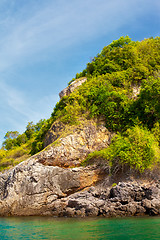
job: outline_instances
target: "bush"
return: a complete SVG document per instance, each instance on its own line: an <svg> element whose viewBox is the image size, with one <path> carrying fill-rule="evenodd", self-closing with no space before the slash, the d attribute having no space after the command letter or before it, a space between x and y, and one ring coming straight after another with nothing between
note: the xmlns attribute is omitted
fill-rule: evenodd
<svg viewBox="0 0 160 240"><path fill-rule="evenodd" d="M140 171L141 172L148 168L152 168L154 164L160 161L160 150L157 141L152 133L146 129L141 128L143 127L136 126L132 128L127 130L123 135L119 133L113 138L111 143L109 147L100 151L89 154L86 160L86 162L91 162L92 159L97 158L102 158L108 161L114 170L115 166L120 166L127 165Z"/></svg>
<svg viewBox="0 0 160 240"><path fill-rule="evenodd" d="M154 77L150 77L150 78L142 82L141 91L138 98L134 103L132 107L133 114L134 116L138 116L140 120L141 121L145 124L151 129L156 122L159 121L160 121L160 79L159 77L155 78Z"/></svg>

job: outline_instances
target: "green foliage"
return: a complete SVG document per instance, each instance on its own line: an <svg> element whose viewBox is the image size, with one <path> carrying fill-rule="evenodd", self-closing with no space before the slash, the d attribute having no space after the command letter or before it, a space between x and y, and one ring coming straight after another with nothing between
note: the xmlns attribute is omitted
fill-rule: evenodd
<svg viewBox="0 0 160 240"><path fill-rule="evenodd" d="M116 40L113 41L110 45L110 47L115 48L119 47L122 48L127 44L131 43L131 38L128 37L130 36L125 36L127 37L120 37L120 39Z"/></svg>
<svg viewBox="0 0 160 240"><path fill-rule="evenodd" d="M87 81L72 93L68 96L65 96L57 103L51 116L48 120L41 120L36 124L29 122L24 133L20 134L15 131L7 133L1 151L0 156L4 154L11 154L11 151L23 146L27 145L27 149L32 155L40 151L44 148L44 140L47 132L53 123L57 120L69 125L79 124L80 117L87 118L93 118L104 117L106 126L110 131L119 132L108 149L104 149L88 156L88 160L94 157L106 159L112 166L117 160L117 164L128 164L133 167L142 171L146 168L150 167L154 161L159 161L159 151L158 142L160 143L160 49L160 37L145 39L140 42L134 42L127 36L114 41L103 49L86 67L81 73L77 73L75 78L72 79L69 84L78 78L87 77ZM141 90L138 96L133 96L133 86L137 87L141 86ZM7 164L13 165L14 161L17 157L13 155ZM6 156L1 159L7 159ZM135 141L135 147L133 144Z"/></svg>
<svg viewBox="0 0 160 240"><path fill-rule="evenodd" d="M28 139L30 139L33 135L35 131L35 124L34 126L33 122L29 122L26 127L26 129L25 133Z"/></svg>
<svg viewBox="0 0 160 240"><path fill-rule="evenodd" d="M64 96L55 106L53 113L52 112L51 117L55 120L65 114L65 107L67 106L68 102L68 96Z"/></svg>
<svg viewBox="0 0 160 240"><path fill-rule="evenodd" d="M87 160L86 158L86 163L90 163L94 158L104 159L109 162L113 169L118 165L122 165L126 164L142 172L147 168L152 168L154 164L160 161L160 149L157 141L152 133L146 129L141 128L143 127L136 126L134 127L129 129L122 134L118 133L112 140L112 142L108 148L100 151L96 151L88 155Z"/></svg>
<svg viewBox="0 0 160 240"><path fill-rule="evenodd" d="M3 171L12 167L16 165L22 161L27 159L30 155L29 153L30 151L30 144L31 146L30 140L27 144L23 144L20 146L16 146L11 149L8 150L0 149L0 171Z"/></svg>
<svg viewBox="0 0 160 240"><path fill-rule="evenodd" d="M109 162L108 156L107 149L103 149L99 151L95 151L89 154L86 159L82 162L82 165L90 165L92 164L94 159L97 160L102 160L102 159L108 162Z"/></svg>
<svg viewBox="0 0 160 240"><path fill-rule="evenodd" d="M17 145L16 139L19 135L20 134L16 131L8 131L5 136L5 138L4 136L5 140L2 144L3 147L7 150L11 149L13 146Z"/></svg>
<svg viewBox="0 0 160 240"><path fill-rule="evenodd" d="M140 120L141 121L151 129L156 122L159 121L160 121L160 78L149 77L148 79L142 82L141 91L139 95L139 98L134 103L132 107L131 106L131 111L132 111L134 116L138 116Z"/></svg>
<svg viewBox="0 0 160 240"><path fill-rule="evenodd" d="M117 183L113 183L112 186L113 187L117 186Z"/></svg>
<svg viewBox="0 0 160 240"><path fill-rule="evenodd" d="M90 92L88 92L87 100L91 116L97 117L100 116L104 116L106 120L106 126L109 130L116 131L121 129L125 127L127 123L125 120L125 115L128 110L129 105L131 101L128 97L127 94L126 90L124 89L117 88L112 85L111 85L109 81L107 81L95 88L95 84L94 86L90 88Z"/></svg>
<svg viewBox="0 0 160 240"><path fill-rule="evenodd" d="M137 126L135 127L127 130L123 135L119 134L113 139L112 143L108 149L107 151L108 157L108 159L110 159L114 165L118 162L122 164L128 164L128 165L137 169L142 172L147 168L151 168L156 162L160 161L160 150L157 142L153 134L149 133L151 132L146 129L142 129L144 128Z"/></svg>
<svg viewBox="0 0 160 240"><path fill-rule="evenodd" d="M73 125L78 123L78 118L84 114L86 110L85 103L86 105L84 97L81 95L80 95L79 91L74 91L73 93L68 96L64 96L56 105L52 114L52 118L54 122L57 118L58 119L64 123L67 124Z"/></svg>
<svg viewBox="0 0 160 240"><path fill-rule="evenodd" d="M87 64L86 73L87 76L96 76L108 73L111 73L121 71L125 71L128 76L128 81L132 82L136 82L148 77L154 71L159 68L160 58L158 53L160 50L160 38L158 37L154 39L146 39L141 42L135 42L131 41L127 35L126 37L122 37L118 40L114 41L109 45L103 48L100 54L95 57L92 62Z"/></svg>
<svg viewBox="0 0 160 240"><path fill-rule="evenodd" d="M129 127L141 122L142 124L152 128L154 123L159 120L159 89L158 91L159 83L159 75L155 76L159 71L160 59L159 54L160 52L160 38L158 37L154 39L146 39L140 42L134 42L127 36L114 41L109 45L103 48L100 54L95 57L92 62L87 64L87 67L84 72L88 79L88 81L76 91L69 96L64 97L56 106L52 115L55 119L59 119L67 124L75 124L80 116L85 113L89 117L94 117L103 116L106 120L106 127L113 131L124 131ZM142 84L140 96L135 100L132 99L132 86L138 86ZM81 73L76 75L76 79L80 77ZM153 95L155 96L153 101Z"/></svg>
<svg viewBox="0 0 160 240"><path fill-rule="evenodd" d="M13 155L12 158L12 164L7 163L7 167L9 165L13 165L15 162L18 156L16 154L20 155L20 150L22 154L22 156L27 154L28 157L30 153L31 154L34 154L40 151L44 148L44 144L43 140L45 135L49 129L51 125L52 121L51 119L45 120L46 119L41 119L37 124L33 124L33 122L29 122L26 127L26 131L22 134L17 133L19 132L13 131L7 132L5 136L5 140L2 145L2 149L1 149L3 153L7 153L7 156ZM3 161L6 166L6 156L5 154ZM27 149L27 153L22 151L22 148ZM17 154L16 152L14 156L12 153L12 149L15 153L17 150ZM4 151L7 150L9 151Z"/></svg>
<svg viewBox="0 0 160 240"><path fill-rule="evenodd" d="M156 139L159 144L160 147L160 123L158 122L156 122L151 130L151 133L154 134L155 139Z"/></svg>
<svg viewBox="0 0 160 240"><path fill-rule="evenodd" d="M45 135L49 129L52 123L53 119L51 118L47 120L41 120L36 124L35 129L36 130L34 134L34 140L31 147L31 152L30 150L31 155L32 155L40 151L44 148L44 139Z"/></svg>

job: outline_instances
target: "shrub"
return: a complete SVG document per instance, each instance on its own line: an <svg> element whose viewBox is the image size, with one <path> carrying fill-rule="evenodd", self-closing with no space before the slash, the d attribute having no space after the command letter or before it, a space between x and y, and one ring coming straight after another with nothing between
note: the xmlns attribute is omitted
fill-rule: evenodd
<svg viewBox="0 0 160 240"><path fill-rule="evenodd" d="M133 115L138 116L140 120L141 121L145 124L151 129L156 122L159 121L160 121L160 79L159 77L155 78L154 77L150 77L150 78L142 82L141 91L138 98L135 102L132 107Z"/></svg>
<svg viewBox="0 0 160 240"><path fill-rule="evenodd" d="M157 142L153 134L151 134L148 130L138 126L136 126L132 128L127 130L123 135L119 134L118 133L116 137L114 137L110 146L107 151L108 157L112 162L113 166L117 161L121 163L122 164L127 164L132 167L139 170L141 172L142 172L147 168L151 168L156 162L160 161L160 150Z"/></svg>
<svg viewBox="0 0 160 240"><path fill-rule="evenodd" d="M109 162L112 167L113 170L115 166L120 166L127 165L136 169L142 172L146 169L148 168L152 168L155 163L160 161L160 150L157 141L152 133L146 129L141 128L143 127L136 126L132 128L127 130L123 135L119 133L113 138L111 143L109 147L100 151L89 154L86 160L86 162L88 162L95 158L101 158L105 159Z"/></svg>

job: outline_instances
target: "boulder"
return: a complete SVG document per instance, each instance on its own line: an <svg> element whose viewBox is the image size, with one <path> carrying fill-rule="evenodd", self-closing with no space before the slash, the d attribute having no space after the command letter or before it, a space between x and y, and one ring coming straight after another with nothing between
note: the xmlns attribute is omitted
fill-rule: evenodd
<svg viewBox="0 0 160 240"><path fill-rule="evenodd" d="M62 90L59 94L60 99L65 96L67 96L71 93L77 88L83 84L87 79L86 77L82 77L82 78L77 79L70 84L69 86Z"/></svg>

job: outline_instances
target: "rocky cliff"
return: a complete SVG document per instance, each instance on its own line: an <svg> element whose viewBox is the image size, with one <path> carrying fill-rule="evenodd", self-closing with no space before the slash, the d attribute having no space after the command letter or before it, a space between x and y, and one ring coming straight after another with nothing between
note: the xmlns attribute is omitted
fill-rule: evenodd
<svg viewBox="0 0 160 240"><path fill-rule="evenodd" d="M66 127L65 131L61 135L57 135L57 140L50 145L43 151L18 165L12 169L0 175L0 215L8 216L11 215L52 215L54 211L55 205L59 199L64 200L62 199L74 193L82 190L93 185L102 180L102 170L94 166L90 167L78 167L82 161L91 152L108 146L111 138L111 134L104 126L93 121L85 121L81 124L73 127Z"/></svg>
<svg viewBox="0 0 160 240"><path fill-rule="evenodd" d="M55 141L40 153L21 163L12 169L0 175L0 215L4 216L19 215L17 216L35 215L66 216L73 217L78 216L82 217L87 216L104 216L108 217L115 216L123 216L142 215L147 214L152 215L156 215L160 213L160 184L152 179L154 181L131 180L131 176L122 181L110 176L108 167L105 162L98 163L85 167L80 166L81 162L90 152L107 147L110 142L112 135L105 127L102 123L98 123L94 121L86 121L77 126L65 128L63 132L58 134ZM57 125L51 128L55 130ZM119 184L112 184L116 182Z"/></svg>
<svg viewBox="0 0 160 240"><path fill-rule="evenodd" d="M106 129L103 120L94 120L80 119L81 124L72 126L65 124L57 120L53 123L45 138L45 149L36 155L5 172L0 174L0 216L11 216L16 215L20 216L33 215L67 216L72 217L78 216L82 217L89 216L104 216L109 217L118 216L151 215L156 215L160 214L160 196L159 171L146 176L136 175L133 171L119 173L116 176L110 175L110 166L102 159L93 161L91 166L82 166L83 160L92 152L96 150L100 150L108 147L111 141L113 134ZM73 90L84 82L86 77L74 82L60 93L60 97L70 94ZM136 97L140 90L136 88L133 97Z"/></svg>
<svg viewBox="0 0 160 240"><path fill-rule="evenodd" d="M107 185L109 179L105 179L102 184L100 184L94 187L91 187L87 190L75 193L61 200L56 200L53 210L53 214L57 216L70 216L68 217L79 216L83 217L88 216L103 216L107 217L128 216L136 216L148 214L149 215L158 215L160 212L160 199L159 201L160 193L160 184L146 184L138 182L120 182L114 187Z"/></svg>
<svg viewBox="0 0 160 240"><path fill-rule="evenodd" d="M83 84L87 79L86 77L82 77L82 78L77 79L70 84L69 86L64 89L59 93L59 97L61 98L68 95L73 92L76 88Z"/></svg>
<svg viewBox="0 0 160 240"><path fill-rule="evenodd" d="M79 166L84 159L86 158L89 153L99 149L105 148L109 145L111 140L112 134L105 128L104 123L100 122L96 123L95 121L91 120L84 120L84 118L78 126L70 126L57 122L53 124L47 136L47 143L54 142L50 145L49 145L47 150L41 152L38 156L39 161L45 165L51 165L63 167L72 167Z"/></svg>
<svg viewBox="0 0 160 240"><path fill-rule="evenodd" d="M16 215L20 216L35 215L66 216L73 217L78 216L82 217L89 216L104 216L108 217L119 216L126 216L143 215L147 214L152 215L158 215L160 212L160 184L155 182L134 181L120 182L115 186L112 186L112 179L109 177L106 169L100 169L96 166L68 168L66 169L56 166L45 166L38 161L36 157L34 157L20 164L13 169L5 173L0 175L0 216L9 216Z"/></svg>
<svg viewBox="0 0 160 240"><path fill-rule="evenodd" d="M95 169L87 168L79 168L65 169L55 166L44 166L38 162L35 158L32 158L20 164L13 169L8 172L1 175L0 178L0 215L4 216L17 215L52 215L55 204L57 200L62 199L75 192L83 189L89 186L98 181L98 173Z"/></svg>

